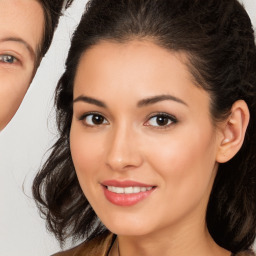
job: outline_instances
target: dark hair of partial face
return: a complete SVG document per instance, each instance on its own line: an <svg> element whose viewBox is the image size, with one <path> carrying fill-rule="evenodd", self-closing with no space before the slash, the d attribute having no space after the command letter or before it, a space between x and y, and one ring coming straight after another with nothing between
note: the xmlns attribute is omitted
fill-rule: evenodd
<svg viewBox="0 0 256 256"><path fill-rule="evenodd" d="M42 58L45 55L49 48L51 44L53 38L54 32L58 24L60 16L62 15L62 10L66 9L67 8L72 4L73 0L35 0L40 3L43 9L44 13L44 18L45 22L44 27L44 32L41 44L38 46L37 53L37 58L36 67L39 65Z"/></svg>
<svg viewBox="0 0 256 256"><path fill-rule="evenodd" d="M141 40L149 40L162 47L174 52L180 51L186 53L188 60L187 66L199 86L208 92L211 98L211 105L210 109L213 122L217 123L227 117L234 102L241 99L247 103L251 117L242 148L231 160L226 163L220 164L209 201L206 216L206 220L209 231L214 240L221 246L234 253L251 247L255 238L256 220L256 124L256 51L252 26L248 15L240 3L234 0L98 0L93 0L88 3L86 11L73 37L68 57L66 61L66 70L59 81L56 91L55 101L57 114L57 122L59 130L59 139L52 148L51 154L34 180L33 192L39 208L46 218L49 230L53 232L61 243L70 236L74 239L86 237L90 239L107 230L99 220L80 188L71 157L69 139L72 116L73 84L80 58L85 51L103 41L112 41L121 43L136 39Z"/></svg>

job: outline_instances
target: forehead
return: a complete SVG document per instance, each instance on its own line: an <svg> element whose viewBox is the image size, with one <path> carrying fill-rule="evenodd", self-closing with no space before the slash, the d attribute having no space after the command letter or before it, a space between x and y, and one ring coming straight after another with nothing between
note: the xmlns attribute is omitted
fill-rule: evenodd
<svg viewBox="0 0 256 256"><path fill-rule="evenodd" d="M86 85L82 87L87 87L92 81L97 84L101 84L101 80L104 76L105 82L109 81L109 86L115 84L116 81L121 89L121 84L140 85L145 83L149 86L153 82L153 79L159 83L154 84L154 87L159 87L162 81L164 84L164 77L175 81L180 84L186 81L193 83L194 79L187 66L188 59L185 53L181 52L176 52L168 50L159 46L153 42L145 40L133 40L125 43L121 43L109 41L103 41L88 49L83 53L78 66L75 81L75 85ZM85 80L86 83L76 83L80 80Z"/></svg>
<svg viewBox="0 0 256 256"><path fill-rule="evenodd" d="M149 98L156 95L171 95L182 100L194 110L199 111L202 106L205 106L206 113L208 114L210 95L204 90L196 84L187 66L187 61L186 54L181 52L171 52L151 42L145 41L131 41L126 44L109 42L102 42L87 50L82 56L79 63L74 83L74 97L81 95L91 96L103 101L120 106L129 105L139 101L144 98Z"/></svg>
<svg viewBox="0 0 256 256"><path fill-rule="evenodd" d="M23 41L32 48L35 53L37 49L42 40L44 27L44 16L43 9L41 5L38 1L34 0L0 0L0 18L1 16L0 25L0 41L9 38L15 38L21 41Z"/></svg>

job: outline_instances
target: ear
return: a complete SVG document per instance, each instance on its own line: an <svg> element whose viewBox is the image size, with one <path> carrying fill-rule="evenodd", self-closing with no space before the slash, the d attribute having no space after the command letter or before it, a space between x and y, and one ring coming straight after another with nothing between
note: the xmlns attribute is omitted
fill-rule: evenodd
<svg viewBox="0 0 256 256"><path fill-rule="evenodd" d="M247 104L242 100L238 100L232 105L231 112L228 118L221 124L220 131L220 140L216 158L216 161L220 163L224 163L230 160L240 149L243 143L245 135L246 130L249 122L250 116Z"/></svg>

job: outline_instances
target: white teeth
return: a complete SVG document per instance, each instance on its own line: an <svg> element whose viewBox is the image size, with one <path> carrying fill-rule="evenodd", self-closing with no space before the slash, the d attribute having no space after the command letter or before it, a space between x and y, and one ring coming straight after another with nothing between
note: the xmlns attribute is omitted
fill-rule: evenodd
<svg viewBox="0 0 256 256"><path fill-rule="evenodd" d="M112 192L120 194L130 194L143 192L151 190L154 187L121 187L107 186L107 189Z"/></svg>
<svg viewBox="0 0 256 256"><path fill-rule="evenodd" d="M141 187L134 187L133 189L134 193L139 193L141 191L140 188Z"/></svg>
<svg viewBox="0 0 256 256"><path fill-rule="evenodd" d="M125 189L124 187L124 192L125 194L129 194L133 193L133 187L126 187Z"/></svg>
<svg viewBox="0 0 256 256"><path fill-rule="evenodd" d="M115 189L114 187L114 191L116 188L116 193L120 193L118 194L124 193L124 188L120 187L116 187Z"/></svg>

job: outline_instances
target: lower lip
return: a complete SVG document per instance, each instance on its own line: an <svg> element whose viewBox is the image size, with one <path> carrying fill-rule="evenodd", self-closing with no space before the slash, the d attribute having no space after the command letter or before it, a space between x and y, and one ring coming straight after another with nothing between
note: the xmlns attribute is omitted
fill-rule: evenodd
<svg viewBox="0 0 256 256"><path fill-rule="evenodd" d="M152 189L148 191L131 194L126 194L122 193L120 194L109 191L105 186L103 186L104 194L107 199L107 200L116 205L121 206L131 206L136 204L148 197L153 192L155 188L152 188Z"/></svg>

